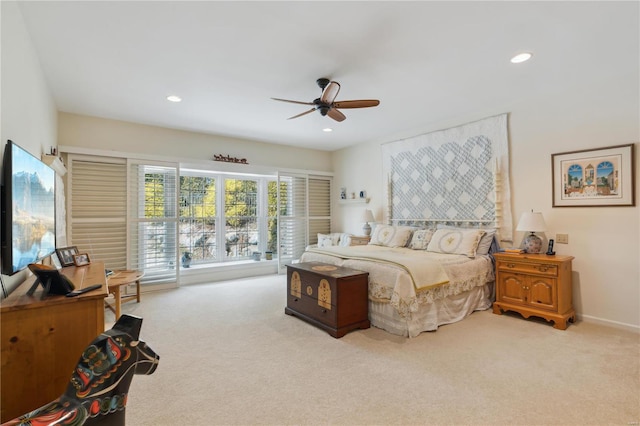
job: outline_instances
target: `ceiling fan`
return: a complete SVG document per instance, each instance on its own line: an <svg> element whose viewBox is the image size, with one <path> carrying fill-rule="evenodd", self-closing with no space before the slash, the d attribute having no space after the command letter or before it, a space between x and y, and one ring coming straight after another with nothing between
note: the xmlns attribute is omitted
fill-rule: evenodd
<svg viewBox="0 0 640 426"><path fill-rule="evenodd" d="M327 116L339 122L346 120L346 116L337 108L358 108L373 107L379 105L379 100L357 100L335 101L340 89L340 84L335 81L331 81L325 78L319 78L316 82L322 91L322 95L311 102L296 101L277 98L271 98L274 100L305 105L312 105L312 108L304 112L288 118L293 119L310 113L316 110L320 111L322 116Z"/></svg>

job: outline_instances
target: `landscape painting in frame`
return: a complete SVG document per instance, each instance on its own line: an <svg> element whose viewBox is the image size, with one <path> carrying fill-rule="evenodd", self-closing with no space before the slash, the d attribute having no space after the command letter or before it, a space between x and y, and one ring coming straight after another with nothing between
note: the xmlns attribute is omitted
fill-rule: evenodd
<svg viewBox="0 0 640 426"><path fill-rule="evenodd" d="M634 144L625 145L562 153L552 155L553 207L608 206L635 206L635 198L634 181L635 177L634 162Z"/></svg>

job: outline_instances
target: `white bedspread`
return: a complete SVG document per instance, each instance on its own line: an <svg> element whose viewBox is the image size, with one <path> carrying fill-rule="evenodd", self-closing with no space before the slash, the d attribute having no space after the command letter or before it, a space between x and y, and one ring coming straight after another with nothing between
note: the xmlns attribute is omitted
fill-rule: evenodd
<svg viewBox="0 0 640 426"><path fill-rule="evenodd" d="M446 284L450 281L442 264L438 260L426 258L423 251L410 250L372 245L363 245L361 246L332 246L320 248L309 248L308 250L312 252L321 253L339 257L344 259L363 260L392 264L400 267L406 270L416 290L423 290Z"/></svg>
<svg viewBox="0 0 640 426"><path fill-rule="evenodd" d="M465 256L435 253L405 248L395 248L396 256L393 262L381 262L361 257L349 258L337 256L326 250L308 249L301 257L302 262L316 261L354 269L369 272L369 299L377 302L390 303L397 311L401 317L410 320L413 312L417 312L420 306L450 296L459 294L478 286L482 286L494 280L494 269L489 256L479 256L474 259L470 259ZM418 257L424 259L424 264L432 264L435 260L441 265L449 280L447 284L434 286L424 289L417 289L411 276L405 267L396 264L397 256L404 255L411 258ZM359 247L366 248L372 252L377 251L384 252L385 247L370 245ZM358 246L343 247L347 251L359 252Z"/></svg>

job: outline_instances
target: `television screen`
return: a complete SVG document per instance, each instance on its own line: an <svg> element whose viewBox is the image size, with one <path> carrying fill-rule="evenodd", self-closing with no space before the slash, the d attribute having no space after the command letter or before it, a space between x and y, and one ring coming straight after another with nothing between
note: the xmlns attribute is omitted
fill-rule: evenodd
<svg viewBox="0 0 640 426"><path fill-rule="evenodd" d="M5 148L3 170L2 219L2 273L8 275L13 274L25 268L31 263L37 262L55 252L55 171L37 158L11 141L8 141Z"/></svg>

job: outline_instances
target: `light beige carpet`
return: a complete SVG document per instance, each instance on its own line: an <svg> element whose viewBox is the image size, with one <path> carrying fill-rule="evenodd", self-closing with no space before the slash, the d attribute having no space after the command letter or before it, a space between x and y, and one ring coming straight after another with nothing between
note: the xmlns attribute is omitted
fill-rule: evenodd
<svg viewBox="0 0 640 426"><path fill-rule="evenodd" d="M206 285L189 286L174 290L143 294L142 304L124 303L123 312L144 317L141 337L162 357L154 375L133 377L127 409L127 425L276 425L495 424L540 425L637 424L640 419L640 334L583 322L572 324L563 332L542 321L524 320L518 315L494 315L491 311L477 312L463 321L409 340L375 328L353 332L338 340L295 317L285 315L286 287L285 276L271 276Z"/></svg>

